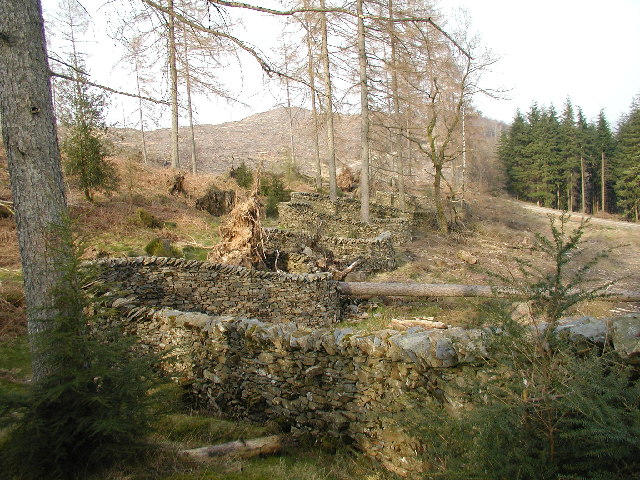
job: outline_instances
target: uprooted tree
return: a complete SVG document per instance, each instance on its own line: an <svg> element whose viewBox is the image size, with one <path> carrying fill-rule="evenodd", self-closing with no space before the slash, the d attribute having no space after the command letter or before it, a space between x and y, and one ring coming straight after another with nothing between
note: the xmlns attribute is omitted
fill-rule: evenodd
<svg viewBox="0 0 640 480"><path fill-rule="evenodd" d="M208 260L219 263L243 266L249 268L266 268L264 261L264 232L261 221L264 216L264 207L258 194L258 188L260 175L258 171L252 190L246 199L238 201L226 220L222 223L219 229L221 240L218 246L209 253Z"/></svg>

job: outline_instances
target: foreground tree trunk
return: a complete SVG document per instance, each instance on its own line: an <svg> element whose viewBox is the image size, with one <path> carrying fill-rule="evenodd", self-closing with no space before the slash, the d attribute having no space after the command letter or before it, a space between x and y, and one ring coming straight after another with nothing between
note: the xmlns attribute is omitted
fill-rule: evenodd
<svg viewBox="0 0 640 480"><path fill-rule="evenodd" d="M18 232L18 238L22 262L29 334L33 335L47 328L47 318L52 315L52 288L58 281L60 275L56 267L61 250L51 239L51 226L62 224L66 213L66 203L52 102L50 78L40 0L0 0L0 104L3 138L6 149ZM46 372L45 360L34 350L33 355L33 376L36 381Z"/></svg>

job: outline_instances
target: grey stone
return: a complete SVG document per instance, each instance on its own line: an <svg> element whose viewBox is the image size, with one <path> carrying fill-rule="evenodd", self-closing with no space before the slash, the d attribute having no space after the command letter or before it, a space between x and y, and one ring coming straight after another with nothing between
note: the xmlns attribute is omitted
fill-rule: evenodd
<svg viewBox="0 0 640 480"><path fill-rule="evenodd" d="M615 351L626 361L636 365L640 364L640 313L623 316L610 319L612 339Z"/></svg>

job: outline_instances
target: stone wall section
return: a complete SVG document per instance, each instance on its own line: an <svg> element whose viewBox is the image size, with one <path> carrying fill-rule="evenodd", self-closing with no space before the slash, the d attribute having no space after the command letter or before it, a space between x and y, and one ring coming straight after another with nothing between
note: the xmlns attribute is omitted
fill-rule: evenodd
<svg viewBox="0 0 640 480"><path fill-rule="evenodd" d="M395 219L407 219L411 228L418 228L422 226L437 226L434 201L431 197L406 195L406 201L405 210L400 210L399 205L398 195L390 192L376 192L370 204L370 214L372 219L388 220ZM348 219L352 221L359 221L361 204L358 200L347 197L338 197L336 203L331 202L328 196L312 192L292 192L291 201L311 204L314 210L325 215L333 216L337 215L341 218Z"/></svg>
<svg viewBox="0 0 640 480"><path fill-rule="evenodd" d="M373 332L359 332L349 328L310 328L291 323L270 323L232 316L218 316L144 307L127 309L123 320L127 331L139 336L144 346L160 350L171 348L173 363L168 368L170 375L186 386L202 406L227 415L261 421L271 420L320 438L328 436L332 440L347 440L391 470L401 475L415 474L420 479L428 469L419 454L422 439L412 435L406 426L419 419L421 410L430 404L445 405L449 411L462 407L470 401L465 389L489 379L485 361L491 358L490 346L495 332L490 329L467 330L456 327L443 330L428 330L417 328L401 331L387 329ZM558 326L559 333L565 334L578 345L593 344L602 346L609 341L622 360L636 366L640 363L640 313L604 320L587 317L567 319Z"/></svg>
<svg viewBox="0 0 640 480"><path fill-rule="evenodd" d="M340 298L330 273L304 274L290 274L275 272L263 272L241 267L174 258L146 257L130 258L113 258L97 260L93 262L99 269L101 280L107 284L113 296L131 299L132 303L141 306L170 307L189 312L199 312L215 315L236 315L259 318L272 322L292 322L312 326L325 326L340 320Z"/></svg>
<svg viewBox="0 0 640 480"><path fill-rule="evenodd" d="M296 253L301 253L307 246L313 251L329 251L333 256L334 260L339 268L346 268L356 260L360 260L356 270L369 273L383 271L390 271L396 268L395 251L390 233L385 232L374 238L355 238L333 237L324 235L314 236L304 232L274 228L265 228L266 237L265 248L269 250L277 250Z"/></svg>
<svg viewBox="0 0 640 480"><path fill-rule="evenodd" d="M372 218L370 223L361 222L354 217L343 212L331 213L331 214L316 210L316 205L303 201L294 200L279 204L279 223L283 228L306 232L313 236L320 234L328 236L337 236L351 238L374 238L385 232L390 232L394 245L402 245L411 241L412 237L410 222L404 218Z"/></svg>
<svg viewBox="0 0 640 480"><path fill-rule="evenodd" d="M139 335L145 344L158 348L174 347L176 362L172 375L187 384L201 405L227 415L258 420L275 420L296 430L310 433L317 437L347 440L400 475L424 469L417 454L419 442L403 429L401 424L406 415L428 402L458 405L466 401L461 389L472 378L482 373L478 366L485 355L486 331L466 331L459 328L429 331L418 329L402 332L393 330L365 333L346 328L309 329L290 323L268 323L257 320L228 316L220 317L138 307L128 313L129 330Z"/></svg>

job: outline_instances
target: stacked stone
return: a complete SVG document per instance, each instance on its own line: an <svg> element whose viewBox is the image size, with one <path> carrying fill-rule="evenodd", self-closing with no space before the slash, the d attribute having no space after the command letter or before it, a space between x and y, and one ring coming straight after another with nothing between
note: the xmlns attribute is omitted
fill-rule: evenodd
<svg viewBox="0 0 640 480"><path fill-rule="evenodd" d="M99 268L101 278L112 290L111 295L118 297L134 297L138 306L170 307L189 312L200 312L215 315L225 314L255 317L274 322L295 322L312 326L330 325L340 319L340 299L331 275L327 273L307 274L289 274L277 272L263 272L241 267L174 258L147 257L102 259L94 262Z"/></svg>
<svg viewBox="0 0 640 480"><path fill-rule="evenodd" d="M327 251L331 253L339 268L345 268L359 259L358 270L366 272L391 271L396 268L395 251L390 233L385 232L374 238L354 238L334 237L323 235L313 238L310 233L274 228L267 228L265 246L267 250L278 250L287 252L300 253L307 246L313 250Z"/></svg>
<svg viewBox="0 0 640 480"><path fill-rule="evenodd" d="M307 232L313 235L320 231L323 235L356 238L374 238L385 232L390 232L394 246L408 243L412 239L411 226L409 220L402 218L372 218L368 224L358 220L359 216L355 217L341 211L331 214L315 210L316 205L308 202L292 201L279 204L279 222L283 228L299 231Z"/></svg>
<svg viewBox="0 0 640 480"><path fill-rule="evenodd" d="M460 328L441 330L410 329L406 331L384 330L373 332L356 332L349 328L308 328L292 323L271 323L231 316L224 317L144 307L132 308L120 301L120 308L129 309L125 320L128 331L138 335L147 348L161 349L172 348L173 364L168 367L169 373L188 387L202 405L226 414L257 420L277 420L318 437L325 435L335 439L349 439L365 452L399 474L425 471L417 455L420 441L403 428L411 419L411 415L430 403L439 403L455 409L467 403L466 387L487 379L485 364L490 355L492 330L467 330ZM566 320L558 328L559 333L569 335L573 342L601 345L609 341L622 360L634 365L640 364L640 315L636 314L604 320L587 317Z"/></svg>
<svg viewBox="0 0 640 480"><path fill-rule="evenodd" d="M171 375L185 381L202 405L229 415L257 420L275 419L317 436L328 435L332 438L350 438L364 451L400 474L421 468L415 450L418 443L399 426L407 408L418 408L426 402L461 403L464 399L460 389L465 383L464 377L477 374L476 362L481 362L485 355L485 332L456 329L445 331L427 331L419 329L403 332L388 330L372 333L357 333L350 329L307 329L292 323L273 324L245 318L219 317L165 310L139 309L131 311L129 327L146 343L155 348L175 347L177 369Z"/></svg>
<svg viewBox="0 0 640 480"><path fill-rule="evenodd" d="M370 203L370 214L372 218L388 220L398 218L407 220L412 228L423 226L436 226L437 223L433 199L429 197L406 195L407 201L404 211L399 208L397 195L389 192L376 192L375 201ZM355 221L359 221L361 204L358 200L346 197L339 197L335 203L331 202L328 196L315 193L295 192L291 194L291 201L311 204L314 211L327 215L338 215Z"/></svg>

